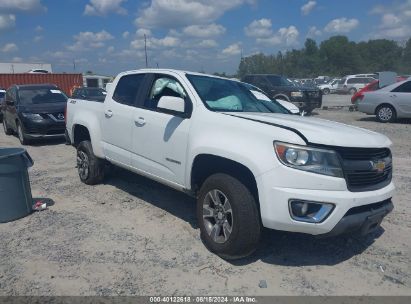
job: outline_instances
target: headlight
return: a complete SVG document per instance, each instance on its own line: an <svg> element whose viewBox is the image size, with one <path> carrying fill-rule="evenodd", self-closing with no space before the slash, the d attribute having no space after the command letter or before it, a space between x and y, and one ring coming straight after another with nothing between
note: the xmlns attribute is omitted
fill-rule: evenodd
<svg viewBox="0 0 411 304"><path fill-rule="evenodd" d="M303 97L303 93L299 91L293 91L295 92L291 92L291 97Z"/></svg>
<svg viewBox="0 0 411 304"><path fill-rule="evenodd" d="M275 142L274 146L277 156L281 163L289 167L319 174L343 178L343 173L339 159L335 151L330 150L320 149L303 146L295 145L279 142Z"/></svg>
<svg viewBox="0 0 411 304"><path fill-rule="evenodd" d="M26 113L22 113L22 116L26 118L31 120L38 121L43 120L43 118L40 114Z"/></svg>

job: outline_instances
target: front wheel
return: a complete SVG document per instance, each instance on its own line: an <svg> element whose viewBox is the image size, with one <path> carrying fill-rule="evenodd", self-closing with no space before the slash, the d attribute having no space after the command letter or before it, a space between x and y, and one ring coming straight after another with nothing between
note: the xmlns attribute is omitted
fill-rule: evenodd
<svg viewBox="0 0 411 304"><path fill-rule="evenodd" d="M81 181L86 184L90 185L94 185L100 183L104 178L105 174L105 161L96 157L93 152L91 142L89 141L82 141L77 148L77 167L79 176Z"/></svg>
<svg viewBox="0 0 411 304"><path fill-rule="evenodd" d="M23 129L21 124L18 121L17 123L17 133L19 140L22 145L28 145L29 143L29 139L27 139L26 135Z"/></svg>
<svg viewBox="0 0 411 304"><path fill-rule="evenodd" d="M382 105L378 107L376 111L376 117L379 122L385 123L390 122L394 122L396 119L396 113L394 108L390 105Z"/></svg>
<svg viewBox="0 0 411 304"><path fill-rule="evenodd" d="M229 260L241 258L249 255L254 252L260 239L261 229L261 224L257 204L253 196L245 185L235 178L226 174L219 173L209 176L201 187L197 203L197 213L202 239L206 247L211 251L223 258Z"/></svg>

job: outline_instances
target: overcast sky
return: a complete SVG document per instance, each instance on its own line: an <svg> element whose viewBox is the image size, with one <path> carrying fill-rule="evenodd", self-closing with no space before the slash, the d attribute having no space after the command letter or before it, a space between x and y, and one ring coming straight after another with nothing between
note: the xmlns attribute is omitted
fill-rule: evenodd
<svg viewBox="0 0 411 304"><path fill-rule="evenodd" d="M319 0L315 1L297 0L156 0L147 1L126 0L0 0L0 62L41 62L52 63L54 71L73 72L73 61L75 61L77 72L91 71L103 74L114 75L121 71L145 67L144 46L144 33L147 37L148 57L150 67L175 68L197 71L233 73L237 70L241 54L245 56L258 52L271 53L302 47L306 38L310 37L319 42L333 35L343 34L356 41L378 38L394 39L403 42L411 36L411 0L347 0L341 1Z"/></svg>

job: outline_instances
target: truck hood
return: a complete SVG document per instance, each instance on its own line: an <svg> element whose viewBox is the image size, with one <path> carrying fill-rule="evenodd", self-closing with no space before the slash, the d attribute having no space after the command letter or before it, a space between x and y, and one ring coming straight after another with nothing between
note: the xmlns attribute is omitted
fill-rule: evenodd
<svg viewBox="0 0 411 304"><path fill-rule="evenodd" d="M389 147L392 143L389 138L381 134L368 130L332 121L322 119L283 114L267 113L239 113L227 112L228 115L261 123L273 125L275 127L281 127L303 136L309 143L332 146L349 147L374 148Z"/></svg>

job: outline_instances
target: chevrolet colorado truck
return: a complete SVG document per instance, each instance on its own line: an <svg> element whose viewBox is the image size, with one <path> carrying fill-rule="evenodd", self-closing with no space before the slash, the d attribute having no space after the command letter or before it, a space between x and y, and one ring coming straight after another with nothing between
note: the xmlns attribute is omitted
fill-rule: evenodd
<svg viewBox="0 0 411 304"><path fill-rule="evenodd" d="M77 148L77 164L79 177L85 184L97 184L103 180L108 163L127 169L194 196L197 200L197 214L202 240L208 249L226 259L240 258L251 254L256 248L263 227L279 230L326 236L358 232L366 234L377 228L383 219L393 208L391 200L393 195L391 141L385 136L371 131L326 120L279 113L259 100L248 88L238 81L196 73L163 69L145 69L120 73L110 85L104 103L69 98L66 111L66 126L69 140Z"/></svg>

